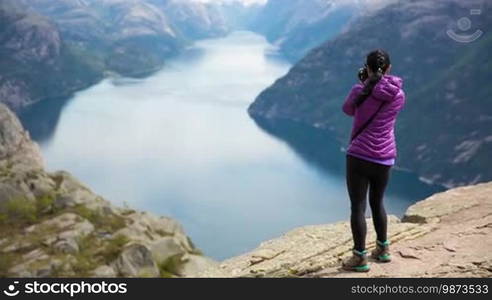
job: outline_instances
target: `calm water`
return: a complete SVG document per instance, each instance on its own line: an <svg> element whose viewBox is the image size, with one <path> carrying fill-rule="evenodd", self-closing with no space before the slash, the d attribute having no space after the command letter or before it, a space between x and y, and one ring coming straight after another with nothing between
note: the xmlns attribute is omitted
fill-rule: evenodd
<svg viewBox="0 0 492 300"><path fill-rule="evenodd" d="M22 116L23 122L41 146L49 170L68 169L98 193L117 204L126 203L133 207L178 219L196 244L208 255L218 259L223 259L252 249L262 241L275 237L295 227L310 224L324 223L348 219L349 206L345 188L343 168L344 156L332 139L321 132L291 124L257 124L248 115L246 109L259 92L287 72L290 65L277 56L273 48L262 37L246 32L237 32L225 38L201 41L180 57L172 61L160 72L146 79L108 79L66 100L54 99L35 106ZM400 215L412 203L434 192L438 188L425 185L408 173L394 172L387 198L387 211Z"/></svg>

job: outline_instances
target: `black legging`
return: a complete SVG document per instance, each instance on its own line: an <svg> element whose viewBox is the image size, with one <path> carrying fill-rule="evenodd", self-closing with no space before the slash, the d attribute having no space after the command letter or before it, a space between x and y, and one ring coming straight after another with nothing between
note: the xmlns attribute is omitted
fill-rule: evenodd
<svg viewBox="0 0 492 300"><path fill-rule="evenodd" d="M365 249L365 243L367 228L365 216L366 206L366 196L369 187L369 201L374 225L378 240L382 242L386 241L387 237L387 217L383 202L384 193L389 179L390 171L391 167L357 158L347 154L346 173L346 179L347 187L351 203L351 226L355 250L362 251Z"/></svg>

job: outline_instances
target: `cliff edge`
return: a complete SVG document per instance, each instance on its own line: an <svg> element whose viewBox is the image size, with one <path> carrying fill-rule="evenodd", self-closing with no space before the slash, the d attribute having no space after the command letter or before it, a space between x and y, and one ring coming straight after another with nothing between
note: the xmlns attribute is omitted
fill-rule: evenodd
<svg viewBox="0 0 492 300"><path fill-rule="evenodd" d="M394 216L389 217L389 233L393 262L385 264L371 262L371 272L362 274L341 271L339 267L343 257L350 254L352 243L349 222L340 222L334 224L307 226L293 230L280 237L263 243L256 249L243 255L228 259L219 264L201 254L175 220L116 206L94 193L66 171L50 173L45 171L38 147L29 137L14 114L4 105L0 103L0 277L214 277L470 277L490 277L492 273L492 182L448 190L412 205L401 220ZM374 247L374 233L369 219L368 249Z"/></svg>
<svg viewBox="0 0 492 300"><path fill-rule="evenodd" d="M367 273L346 272L340 269L341 260L350 253L352 245L350 225L347 221L333 224L308 226L295 229L278 238L264 242L256 249L246 254L223 261L219 266L194 275L205 277L492 277L492 182L472 186L456 188L432 196L409 207L401 221L395 216L389 216L389 237L393 261L389 263L381 263L370 261L371 271ZM375 235L371 220L367 220L369 230L367 240L369 250L374 247Z"/></svg>
<svg viewBox="0 0 492 300"><path fill-rule="evenodd" d="M157 216L127 208L117 207L93 192L68 173L63 171L49 173L44 170L42 158L38 147L30 138L15 115L4 105L0 103L0 277L177 277L198 272L202 269L212 267L216 263L201 254L200 250L195 247L178 222L170 218Z"/></svg>

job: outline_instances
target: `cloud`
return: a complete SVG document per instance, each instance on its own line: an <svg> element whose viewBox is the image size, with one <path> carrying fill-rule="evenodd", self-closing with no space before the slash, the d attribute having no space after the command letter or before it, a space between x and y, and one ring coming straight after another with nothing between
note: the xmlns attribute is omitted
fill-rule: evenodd
<svg viewBox="0 0 492 300"><path fill-rule="evenodd" d="M265 3L268 1L266 0L194 0L192 1L205 2L241 2L246 4L261 3Z"/></svg>

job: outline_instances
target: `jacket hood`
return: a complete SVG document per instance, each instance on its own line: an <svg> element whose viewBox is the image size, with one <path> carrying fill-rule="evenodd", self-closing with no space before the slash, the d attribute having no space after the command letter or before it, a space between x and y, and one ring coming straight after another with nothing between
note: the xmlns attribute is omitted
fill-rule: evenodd
<svg viewBox="0 0 492 300"><path fill-rule="evenodd" d="M372 94L372 96L382 101L390 101L394 100L396 95L399 93L403 86L403 82L402 78L392 75L384 75L374 88Z"/></svg>

